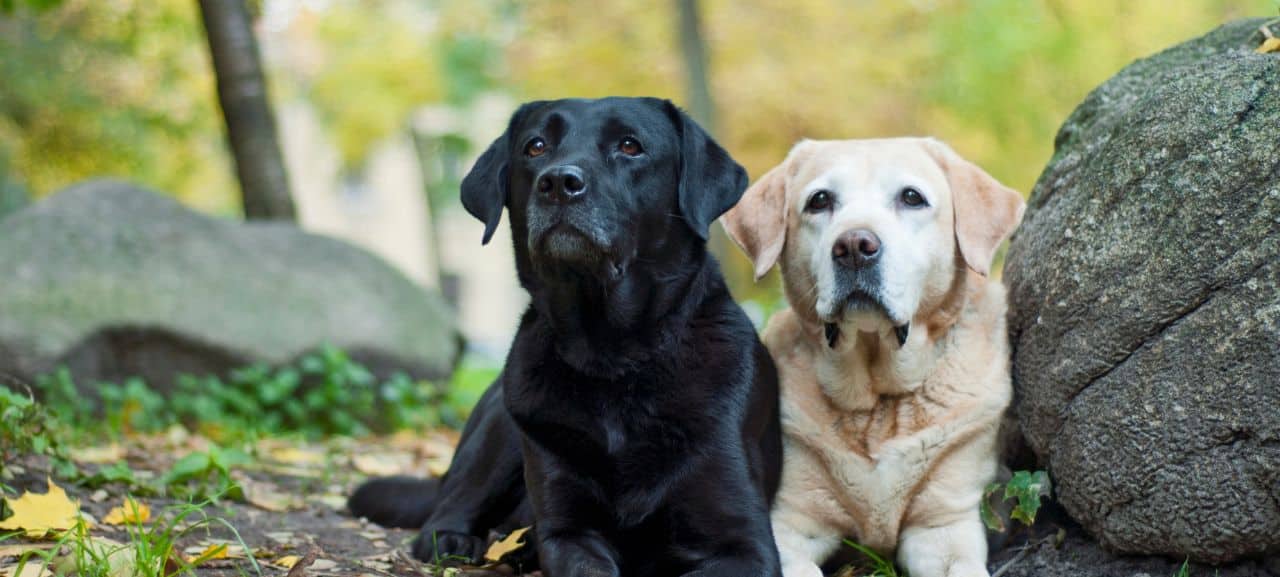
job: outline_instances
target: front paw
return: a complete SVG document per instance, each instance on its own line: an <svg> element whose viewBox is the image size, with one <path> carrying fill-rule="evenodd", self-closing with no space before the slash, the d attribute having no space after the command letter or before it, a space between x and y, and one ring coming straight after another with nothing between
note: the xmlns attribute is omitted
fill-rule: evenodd
<svg viewBox="0 0 1280 577"><path fill-rule="evenodd" d="M453 565L462 564L477 565L481 563L486 547L485 540L468 534L450 531L438 531L424 528L412 544L412 552L415 558L425 562L443 565Z"/></svg>

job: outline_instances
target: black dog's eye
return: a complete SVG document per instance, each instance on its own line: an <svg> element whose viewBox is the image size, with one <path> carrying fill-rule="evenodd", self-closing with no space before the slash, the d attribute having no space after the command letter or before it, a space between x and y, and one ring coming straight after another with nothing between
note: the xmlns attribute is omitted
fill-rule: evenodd
<svg viewBox="0 0 1280 577"><path fill-rule="evenodd" d="M811 195L805 205L805 211L811 213L825 212L831 208L833 204L833 197L829 190L818 190Z"/></svg>
<svg viewBox="0 0 1280 577"><path fill-rule="evenodd" d="M901 191L900 196L902 203L908 207L917 208L929 205L923 195L914 187L906 187Z"/></svg>
<svg viewBox="0 0 1280 577"><path fill-rule="evenodd" d="M524 150L525 155L529 157L536 157L540 156L546 152L547 148L546 142L541 138L534 138L527 143Z"/></svg>
<svg viewBox="0 0 1280 577"><path fill-rule="evenodd" d="M637 139L630 137L625 137L619 142L618 149L621 152L629 156L638 156L643 153L643 148Z"/></svg>

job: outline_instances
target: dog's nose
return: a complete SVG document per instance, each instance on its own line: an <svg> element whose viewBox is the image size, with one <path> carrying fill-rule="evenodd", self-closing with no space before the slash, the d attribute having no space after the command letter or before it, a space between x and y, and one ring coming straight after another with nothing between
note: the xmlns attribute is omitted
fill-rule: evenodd
<svg viewBox="0 0 1280 577"><path fill-rule="evenodd" d="M869 266L876 262L880 254L880 239L871 231L863 229L858 229L843 233L837 239L832 249L832 259L841 266L848 268L859 268Z"/></svg>
<svg viewBox="0 0 1280 577"><path fill-rule="evenodd" d="M562 203L570 202L579 198L585 193L586 185L582 170L574 165L562 165L549 168L540 175L536 183L537 189L540 193L553 202Z"/></svg>

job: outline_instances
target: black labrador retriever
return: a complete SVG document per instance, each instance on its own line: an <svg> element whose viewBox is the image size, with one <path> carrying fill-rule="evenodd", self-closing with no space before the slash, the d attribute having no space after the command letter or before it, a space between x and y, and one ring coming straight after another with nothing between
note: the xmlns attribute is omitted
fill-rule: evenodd
<svg viewBox="0 0 1280 577"><path fill-rule="evenodd" d="M482 557L487 533L534 522L539 565L548 576L781 576L768 513L780 478L781 448L776 369L746 315L733 300L706 244L710 223L737 202L748 183L745 171L687 115L669 102L645 97L533 102L519 108L505 132L481 157L460 186L464 208L486 224L483 242L487 243L508 209L519 279L531 296L501 375L483 396L467 424L451 466L439 482L396 478L373 480L358 489L348 502L352 513L385 525L423 527L413 552L423 560Z"/></svg>

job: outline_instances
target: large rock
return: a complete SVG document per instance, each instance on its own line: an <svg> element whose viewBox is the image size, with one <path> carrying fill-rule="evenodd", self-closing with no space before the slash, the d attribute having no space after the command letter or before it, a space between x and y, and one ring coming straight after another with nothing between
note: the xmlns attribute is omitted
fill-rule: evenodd
<svg viewBox="0 0 1280 577"><path fill-rule="evenodd" d="M451 313L439 294L422 289L375 256L341 241L305 233L287 224L245 223L199 215L166 198L122 182L97 181L80 184L0 219L0 376L26 381L66 364L78 378L114 380L133 375L143 376L162 387L177 373L220 373L251 362L281 364L324 343L340 346L381 374L399 369L420 378L443 378L452 371L462 344Z"/></svg>
<svg viewBox="0 0 1280 577"><path fill-rule="evenodd" d="M1023 225L1011 243L1005 276L1010 292L1017 413L1027 441L1055 478L1060 503L1108 549L1213 562L1280 554L1280 54L1256 54L1262 20L1232 22L1203 37L1134 63L1092 93L1068 119L1057 137L1055 155L1034 189Z"/></svg>

